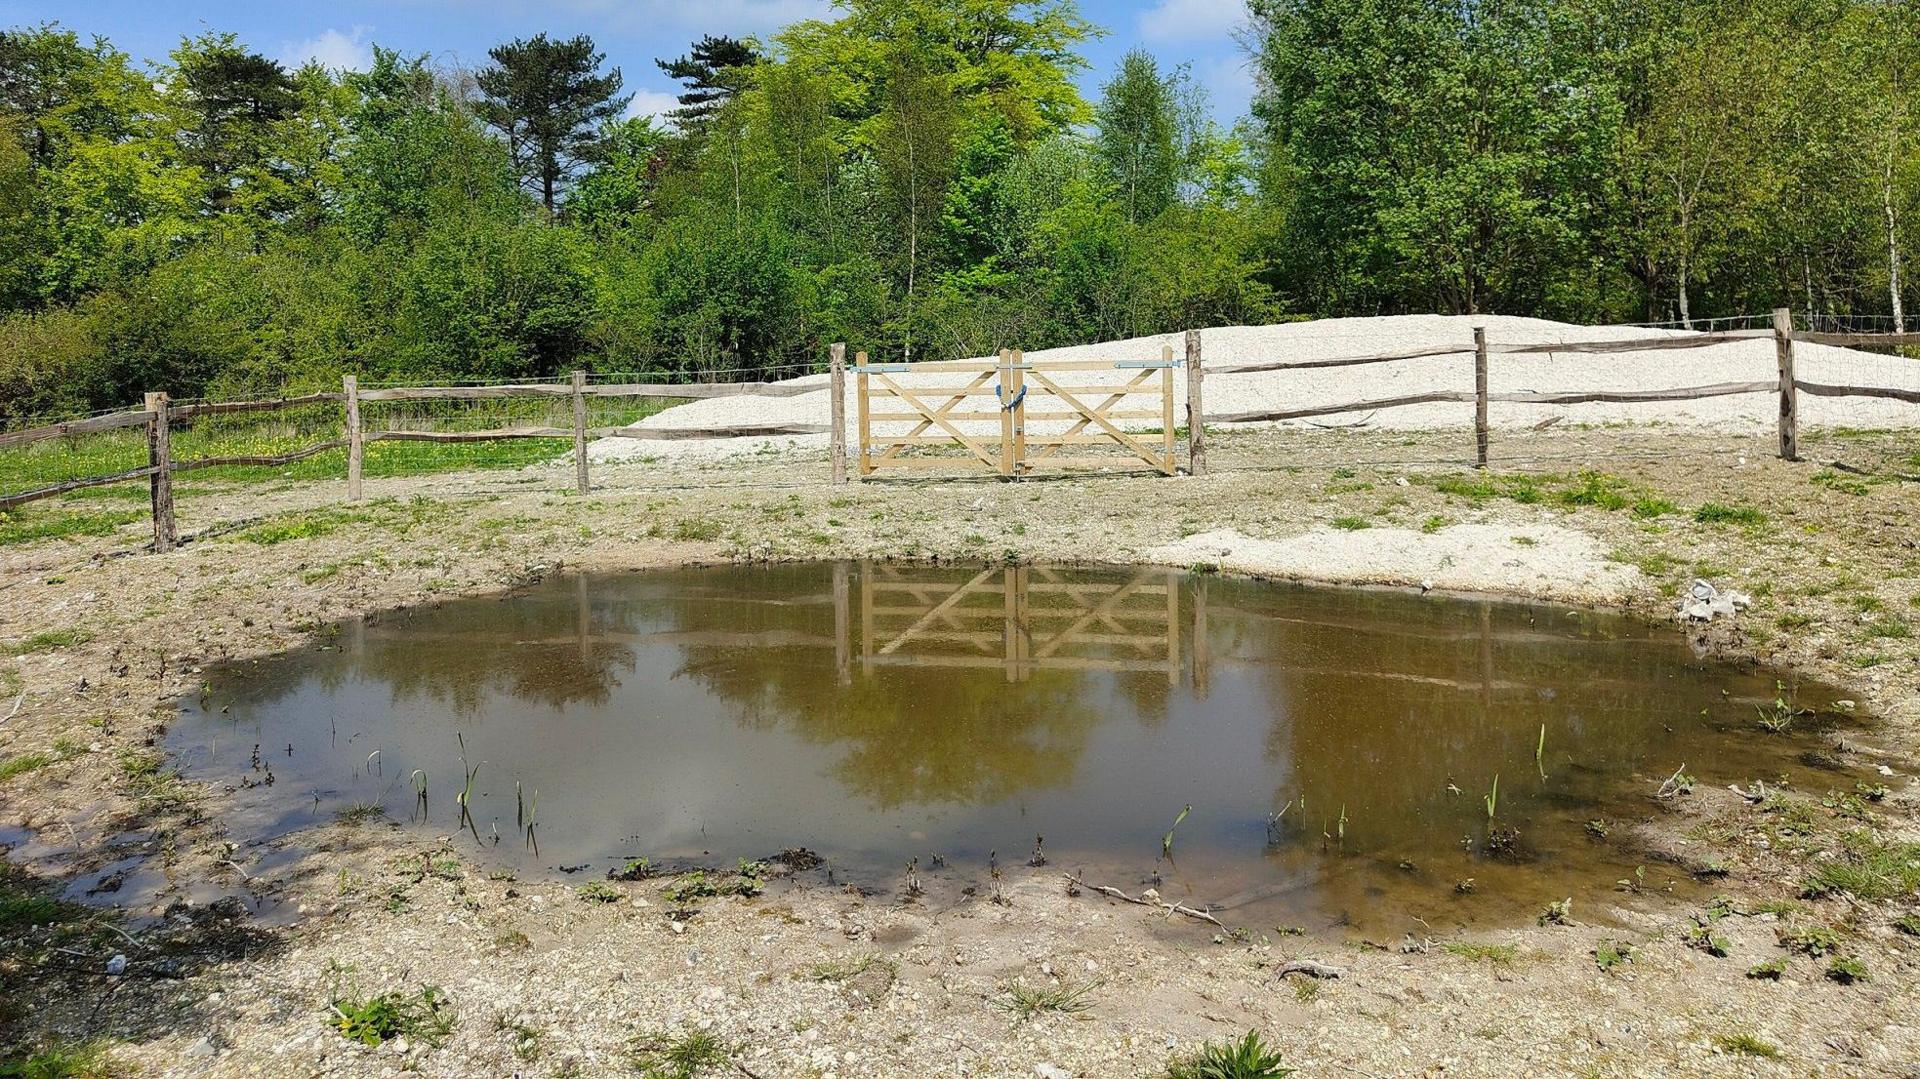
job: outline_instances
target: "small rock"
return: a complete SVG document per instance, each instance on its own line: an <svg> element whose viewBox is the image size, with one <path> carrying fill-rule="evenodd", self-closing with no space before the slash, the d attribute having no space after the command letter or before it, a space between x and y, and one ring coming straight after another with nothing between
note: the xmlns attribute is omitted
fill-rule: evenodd
<svg viewBox="0 0 1920 1079"><path fill-rule="evenodd" d="M185 1051L184 1056L189 1059L209 1058L216 1055L217 1049L210 1037L204 1036Z"/></svg>
<svg viewBox="0 0 1920 1079"><path fill-rule="evenodd" d="M128 958L123 954L115 954L107 963L105 969L107 974L113 976L120 976L127 970Z"/></svg>
<svg viewBox="0 0 1920 1079"><path fill-rule="evenodd" d="M1035 1066L1034 1073L1041 1079L1073 1079L1072 1074L1066 1070L1050 1063L1042 1063Z"/></svg>

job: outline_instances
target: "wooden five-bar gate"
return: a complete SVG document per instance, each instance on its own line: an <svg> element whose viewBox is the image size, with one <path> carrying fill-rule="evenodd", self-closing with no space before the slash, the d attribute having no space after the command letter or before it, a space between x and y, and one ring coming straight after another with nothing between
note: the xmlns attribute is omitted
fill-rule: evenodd
<svg viewBox="0 0 1920 1079"><path fill-rule="evenodd" d="M1151 469L1170 476L1176 471L1173 372L1179 366L1169 346L1159 361L1027 360L1020 351L1002 350L997 359L874 364L861 352L856 358L859 453L858 474L865 479L884 469L962 468L1016 478L1039 471L1084 468ZM1128 431L1124 423L1157 419L1156 431ZM906 426L905 433L875 433L875 425ZM1160 400L1141 407L1137 399L1157 395ZM942 379L932 384L914 379L923 374ZM1096 373L1116 373L1118 379L1096 380ZM1096 448L1118 451L1102 454L1085 452Z"/></svg>

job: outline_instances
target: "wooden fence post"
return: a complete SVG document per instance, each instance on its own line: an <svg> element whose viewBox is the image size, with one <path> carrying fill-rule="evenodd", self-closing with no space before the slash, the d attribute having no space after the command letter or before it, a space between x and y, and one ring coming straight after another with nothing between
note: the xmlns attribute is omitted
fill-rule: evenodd
<svg viewBox="0 0 1920 1079"><path fill-rule="evenodd" d="M845 395L845 343L835 343L830 346L830 432L831 480L833 485L844 485L848 483L847 466Z"/></svg>
<svg viewBox="0 0 1920 1079"><path fill-rule="evenodd" d="M1797 449L1797 387L1795 383L1795 361L1793 337L1793 322L1790 309L1785 307L1774 310L1774 329L1779 375L1779 412L1778 423L1779 455L1784 461L1800 460Z"/></svg>
<svg viewBox="0 0 1920 1079"><path fill-rule="evenodd" d="M585 391L586 372L575 369L571 374L574 455L576 459L576 476L577 494L586 496L590 490L589 467L586 449L586 433L587 411Z"/></svg>
<svg viewBox="0 0 1920 1079"><path fill-rule="evenodd" d="M170 396L163 392L150 392L145 395L144 409L149 413L148 430L149 466L154 470L150 477L150 495L155 553L168 553L176 547L177 537L171 482L170 416Z"/></svg>
<svg viewBox="0 0 1920 1079"><path fill-rule="evenodd" d="M1202 350L1200 330L1187 330L1185 336L1185 362L1187 370L1187 423L1189 430L1189 475L1194 476L1207 475L1207 466L1204 427Z"/></svg>
<svg viewBox="0 0 1920 1079"><path fill-rule="evenodd" d="M869 377L865 370L868 365L868 354L863 350L855 355L856 381L856 404L858 423L858 463L857 474L863 482L871 472L870 448L871 436L868 399Z"/></svg>
<svg viewBox="0 0 1920 1079"><path fill-rule="evenodd" d="M1012 411L1013 450L1014 474L1016 478L1028 473L1028 453L1025 422L1025 367L1024 350L1016 349L1012 351L1012 386L1009 399Z"/></svg>
<svg viewBox="0 0 1920 1079"><path fill-rule="evenodd" d="M362 485L364 450L364 442L356 375L343 375L343 391L346 419L346 437L348 445L347 476L348 498L350 502L360 502L363 494Z"/></svg>
<svg viewBox="0 0 1920 1079"><path fill-rule="evenodd" d="M1002 348L998 353L997 403L1000 411L1001 427L1001 461L1000 470L1003 478L1010 479L1015 474L1014 447L1014 417L1011 405L1014 393L1011 350Z"/></svg>
<svg viewBox="0 0 1920 1079"><path fill-rule="evenodd" d="M1485 468L1488 464L1489 438L1489 363L1486 330L1484 326L1476 326L1473 330L1475 349L1476 407L1475 422L1476 444L1476 467Z"/></svg>

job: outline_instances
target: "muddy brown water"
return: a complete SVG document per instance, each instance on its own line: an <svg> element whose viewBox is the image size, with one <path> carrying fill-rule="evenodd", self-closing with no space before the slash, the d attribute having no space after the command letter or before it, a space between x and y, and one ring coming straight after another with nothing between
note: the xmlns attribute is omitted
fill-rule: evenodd
<svg viewBox="0 0 1920 1079"><path fill-rule="evenodd" d="M237 836L253 845L331 821L350 807L378 804L395 826L446 836L518 872L589 879L641 856L660 866L727 866L797 847L819 852L829 866L800 877L900 895L910 859L936 907L1057 871L1218 908L1228 924L1415 934L1530 920L1547 901L1573 896L1580 915L1711 889L1671 862L1650 860L1634 840L1635 824L1664 815L1651 794L1681 765L1702 784L1783 780L1810 794L1853 785L1817 755L1832 736L1834 690L1698 657L1673 627L1558 607L1232 580L1157 569L935 568L846 563L690 569L555 579L515 594L348 621L312 649L218 670L169 731L169 746L188 775L232 788ZM1757 717L1783 695L1804 713L1786 734L1763 733ZM468 826L455 800L472 768ZM1027 865L1041 836L1046 867Z"/></svg>

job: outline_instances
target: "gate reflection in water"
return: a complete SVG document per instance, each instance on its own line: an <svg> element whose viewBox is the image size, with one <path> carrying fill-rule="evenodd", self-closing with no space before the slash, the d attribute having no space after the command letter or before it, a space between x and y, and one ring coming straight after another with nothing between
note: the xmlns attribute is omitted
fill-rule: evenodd
<svg viewBox="0 0 1920 1079"><path fill-rule="evenodd" d="M1132 890L1158 878L1162 893L1233 906L1248 923L1360 924L1388 930L1524 918L1565 895L1603 896L1645 863L1649 886L1692 887L1680 869L1650 861L1629 839L1659 781L1682 763L1705 785L1789 776L1808 791L1852 784L1798 759L1819 743L1825 719L1809 716L1784 738L1756 733L1753 708L1775 698L1773 674L1703 663L1670 628L1557 608L1251 583L1155 569L935 568L846 563L680 570L551 580L505 600L466 600L349 623L321 648L215 671L207 697L186 700L168 739L190 775L236 787L240 832L268 838L331 819L345 807L378 801L396 821L408 818L414 769L428 776L433 833L454 832L463 735L484 854L534 873L559 864L601 871L630 857L723 864L805 845L863 884L890 890L914 856L935 895L983 877L989 851L1018 867L1042 834L1053 865ZM1498 824L1520 833L1513 857L1490 856L1484 795L1498 775ZM538 793L539 857L516 841L516 787ZM1160 839L1186 803L1172 865L1160 861ZM1802 685L1797 703L1819 710L1833 694ZM1584 827L1597 818L1617 823L1603 842ZM944 880L924 870L936 852L952 867Z"/></svg>

